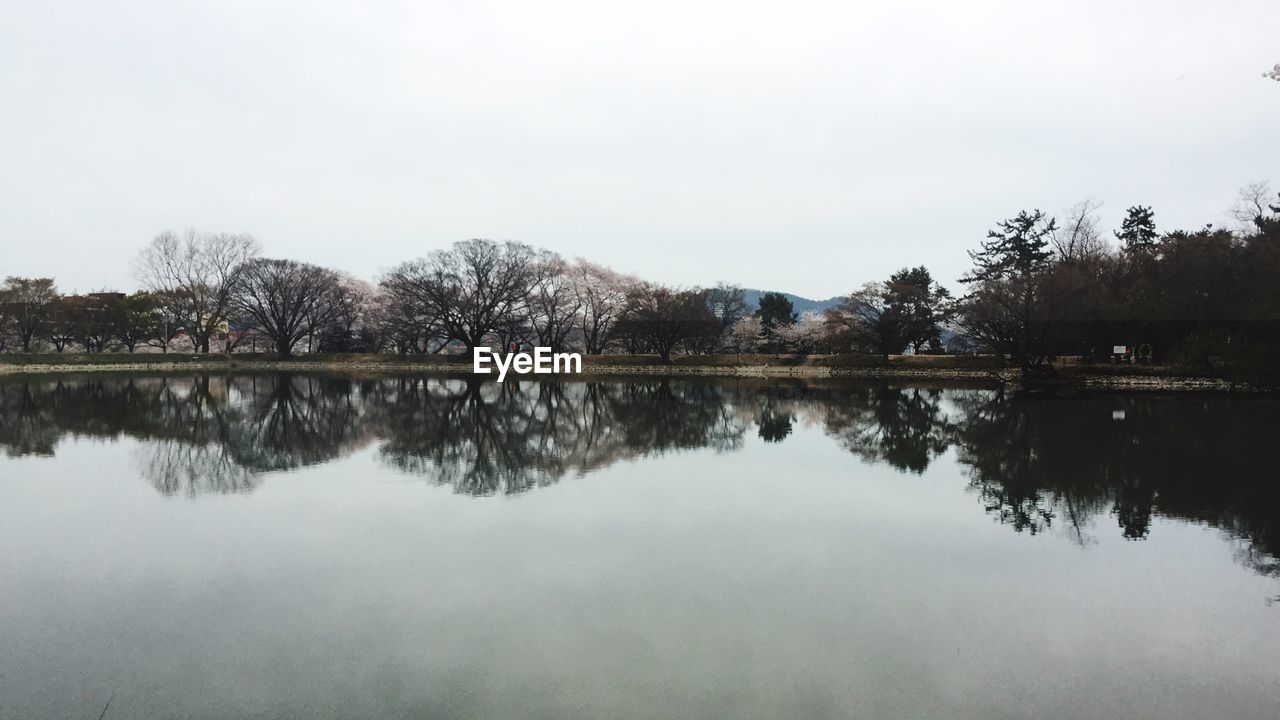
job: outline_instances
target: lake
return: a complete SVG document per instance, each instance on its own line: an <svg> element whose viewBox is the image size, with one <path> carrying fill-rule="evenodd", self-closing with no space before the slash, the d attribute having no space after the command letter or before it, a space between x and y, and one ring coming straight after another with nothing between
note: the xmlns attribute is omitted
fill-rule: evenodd
<svg viewBox="0 0 1280 720"><path fill-rule="evenodd" d="M1280 407L1274 399L1218 395L1008 394L989 388L737 379L474 383L461 379L260 374L239 376L36 376L0 382L0 718L71 718L110 718L1083 718L1263 718L1280 716Z"/></svg>

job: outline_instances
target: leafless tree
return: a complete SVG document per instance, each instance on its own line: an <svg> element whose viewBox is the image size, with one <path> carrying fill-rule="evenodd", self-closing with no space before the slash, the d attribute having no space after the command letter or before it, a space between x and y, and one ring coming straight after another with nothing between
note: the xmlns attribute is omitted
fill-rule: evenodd
<svg viewBox="0 0 1280 720"><path fill-rule="evenodd" d="M1102 203L1092 198L1086 198L1064 211L1062 224L1056 228L1050 239L1060 261L1070 263L1081 262L1097 258L1106 253L1107 246L1099 227L1100 223L1096 213L1102 208Z"/></svg>
<svg viewBox="0 0 1280 720"><path fill-rule="evenodd" d="M383 286L404 298L411 304L413 314L436 322L446 339L461 341L469 352L487 343L492 336L513 337L516 329L527 317L527 306L534 280L535 250L525 244L474 239L457 243L450 249L435 252L427 258L402 264L383 278Z"/></svg>
<svg viewBox="0 0 1280 720"><path fill-rule="evenodd" d="M310 264L280 259L252 259L245 263L239 272L231 296L231 308L251 317L260 331L275 345L276 352L287 357L299 341L312 335L317 328L332 321L338 310L336 287L340 281L336 272Z"/></svg>
<svg viewBox="0 0 1280 720"><path fill-rule="evenodd" d="M258 242L246 234L204 233L189 229L183 233L163 232L138 254L137 273L149 291L171 297L188 334L200 352L209 352L211 337L226 323L231 302L231 293L246 262L258 254Z"/></svg>
<svg viewBox="0 0 1280 720"><path fill-rule="evenodd" d="M1240 189L1235 203L1227 213L1238 225L1238 232L1249 233L1255 229L1257 219L1268 214L1269 204L1274 201L1275 194L1271 189L1270 184L1264 180L1251 183Z"/></svg>

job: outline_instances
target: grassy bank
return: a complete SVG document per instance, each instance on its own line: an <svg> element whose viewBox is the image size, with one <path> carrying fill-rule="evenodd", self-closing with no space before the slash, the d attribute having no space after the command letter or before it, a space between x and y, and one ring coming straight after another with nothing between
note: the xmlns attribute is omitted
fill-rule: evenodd
<svg viewBox="0 0 1280 720"><path fill-rule="evenodd" d="M776 377L864 377L921 380L933 379L1017 383L1040 385L1093 386L1139 389L1234 389L1220 378L1187 375L1170 366L1084 365L1067 360L1057 364L1055 376L1028 380L993 356L919 356L819 355L723 354L676 356L669 364L652 355L584 356L584 375L664 375ZM206 371L334 371L425 372L447 374L470 374L470 358L460 355L317 354L284 357L262 353L212 354L106 353L84 354L0 354L0 374L105 371L147 372L195 370Z"/></svg>

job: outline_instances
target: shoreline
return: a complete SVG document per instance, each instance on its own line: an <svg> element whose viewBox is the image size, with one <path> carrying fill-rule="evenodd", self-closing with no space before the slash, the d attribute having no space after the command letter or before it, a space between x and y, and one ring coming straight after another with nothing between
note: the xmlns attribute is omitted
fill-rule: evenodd
<svg viewBox="0 0 1280 720"><path fill-rule="evenodd" d="M1012 368L989 369L936 366L878 366L848 367L814 364L632 364L605 362L585 362L582 372L571 376L590 377L628 376L633 377L732 377L818 379L869 379L923 381L956 381L1003 385L1019 388L1069 388L1172 391L1267 392L1233 384L1223 379L1175 375L1066 372L1055 378L1027 380ZM0 362L0 376L77 374L100 372L140 373L209 372L351 372L412 373L455 377L472 375L470 365L457 362L376 361L363 357L349 359L293 360L259 359L194 359L176 361L58 362L21 364Z"/></svg>

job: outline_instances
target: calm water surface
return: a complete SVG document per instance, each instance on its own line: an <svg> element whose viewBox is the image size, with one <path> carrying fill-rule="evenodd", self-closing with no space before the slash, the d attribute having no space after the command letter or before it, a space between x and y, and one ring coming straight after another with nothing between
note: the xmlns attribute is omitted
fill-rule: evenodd
<svg viewBox="0 0 1280 720"><path fill-rule="evenodd" d="M110 698L107 718L905 718L1280 718L1280 410L1273 401L1216 396L1004 395L992 390L751 381L468 384L461 380L254 375L0 379L0 718L96 718Z"/></svg>

